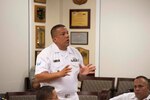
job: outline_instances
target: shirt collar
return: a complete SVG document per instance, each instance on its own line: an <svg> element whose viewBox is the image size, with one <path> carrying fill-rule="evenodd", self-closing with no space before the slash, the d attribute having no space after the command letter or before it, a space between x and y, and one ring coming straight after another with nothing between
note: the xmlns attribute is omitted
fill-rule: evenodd
<svg viewBox="0 0 150 100"><path fill-rule="evenodd" d="M146 99L143 100L150 100L150 93Z"/></svg>
<svg viewBox="0 0 150 100"><path fill-rule="evenodd" d="M135 94L131 96L131 99L135 100L139 100L138 99L135 95ZM150 95L148 95L148 97L142 100L150 100Z"/></svg>
<svg viewBox="0 0 150 100"><path fill-rule="evenodd" d="M131 99L135 100L136 99L137 99L135 95L135 94L131 96Z"/></svg>
<svg viewBox="0 0 150 100"><path fill-rule="evenodd" d="M54 50L52 50L56 53L60 53L61 51L55 43L54 44L53 42L52 47ZM70 47L69 45L67 48L67 52L72 54L73 52Z"/></svg>

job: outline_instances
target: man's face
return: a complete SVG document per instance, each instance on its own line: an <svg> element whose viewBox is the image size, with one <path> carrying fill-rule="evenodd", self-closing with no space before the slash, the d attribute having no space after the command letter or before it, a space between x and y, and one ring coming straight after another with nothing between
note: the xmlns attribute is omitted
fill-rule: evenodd
<svg viewBox="0 0 150 100"><path fill-rule="evenodd" d="M145 98L149 95L149 88L148 84L146 80L142 78L138 78L140 79L135 79L134 82L134 91L136 96L139 100L143 100Z"/></svg>
<svg viewBox="0 0 150 100"><path fill-rule="evenodd" d="M53 39L53 40L59 48L59 49L64 50L66 50L69 45L69 36L68 31L65 27L61 27L57 29L57 32Z"/></svg>

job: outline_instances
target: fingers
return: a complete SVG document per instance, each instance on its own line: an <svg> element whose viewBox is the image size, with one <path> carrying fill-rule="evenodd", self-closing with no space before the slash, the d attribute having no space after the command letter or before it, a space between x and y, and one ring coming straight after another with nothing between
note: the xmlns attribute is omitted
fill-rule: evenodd
<svg viewBox="0 0 150 100"><path fill-rule="evenodd" d="M69 75L69 71L70 73L72 68L71 69L70 65L68 65L62 70L61 71L62 76L68 76Z"/></svg>
<svg viewBox="0 0 150 100"><path fill-rule="evenodd" d="M82 68L82 66L83 65L79 64L79 67Z"/></svg>
<svg viewBox="0 0 150 100"><path fill-rule="evenodd" d="M71 65L67 65L64 69L64 70L68 70L68 71L72 69L70 66Z"/></svg>
<svg viewBox="0 0 150 100"><path fill-rule="evenodd" d="M91 65L87 68L89 68L89 74L91 74L95 73L96 67L92 65Z"/></svg>
<svg viewBox="0 0 150 100"><path fill-rule="evenodd" d="M90 64L88 64L87 67L91 70L95 70L96 68L94 65Z"/></svg>
<svg viewBox="0 0 150 100"><path fill-rule="evenodd" d="M89 74L94 74L95 72L94 70L93 72L89 72Z"/></svg>
<svg viewBox="0 0 150 100"><path fill-rule="evenodd" d="M68 65L64 68L67 68L71 65Z"/></svg>
<svg viewBox="0 0 150 100"><path fill-rule="evenodd" d="M93 66L92 65L92 64L88 64L87 67Z"/></svg>
<svg viewBox="0 0 150 100"><path fill-rule="evenodd" d="M88 68L93 70L97 68L94 66L88 66L90 67Z"/></svg>
<svg viewBox="0 0 150 100"><path fill-rule="evenodd" d="M92 64L88 64L88 65L85 66L87 67L94 66ZM79 67L81 68L84 67L80 64L79 63Z"/></svg>

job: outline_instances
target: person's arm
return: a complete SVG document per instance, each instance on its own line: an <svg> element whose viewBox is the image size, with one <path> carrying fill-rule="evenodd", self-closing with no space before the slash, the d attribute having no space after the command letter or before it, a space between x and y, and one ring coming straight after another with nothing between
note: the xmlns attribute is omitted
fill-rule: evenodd
<svg viewBox="0 0 150 100"><path fill-rule="evenodd" d="M83 58L80 52L78 51L80 50L75 49L77 55L79 59L79 63L80 71L78 75L78 79L79 81L83 79L82 78L89 74L91 74L95 73L95 69L96 69L94 65L90 64L89 64L85 66L83 60Z"/></svg>
<svg viewBox="0 0 150 100"><path fill-rule="evenodd" d="M96 69L94 65L90 64L86 65L88 66L83 66L79 65L80 67L80 71L78 76L78 80L79 80L83 79L81 78L89 74L94 74L95 73L95 69Z"/></svg>
<svg viewBox="0 0 150 100"><path fill-rule="evenodd" d="M78 74L82 75L86 75L95 73L95 69L96 69L94 65L90 64L89 64L85 66L78 65L80 66L80 73Z"/></svg>
<svg viewBox="0 0 150 100"><path fill-rule="evenodd" d="M32 80L32 84L31 84L33 89L37 89L40 88L40 84L36 78L33 78Z"/></svg>
<svg viewBox="0 0 150 100"><path fill-rule="evenodd" d="M42 82L49 82L56 79L63 77L68 75L69 71L70 73L72 68L71 67L70 69L68 64L63 70L56 72L51 73L45 72L39 73L41 74L36 74L35 77L38 81L39 83Z"/></svg>

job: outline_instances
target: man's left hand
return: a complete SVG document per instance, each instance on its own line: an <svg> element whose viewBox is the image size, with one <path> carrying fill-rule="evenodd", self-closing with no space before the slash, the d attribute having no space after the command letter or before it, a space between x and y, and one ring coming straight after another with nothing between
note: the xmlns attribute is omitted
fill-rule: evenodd
<svg viewBox="0 0 150 100"><path fill-rule="evenodd" d="M80 66L80 75L84 75L93 74L95 73L96 67L94 65L90 64L89 64L85 66L78 65Z"/></svg>

